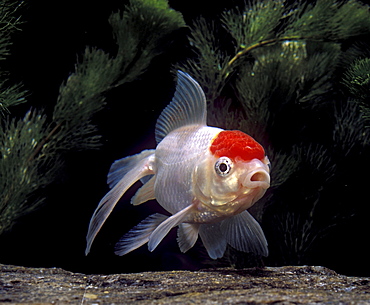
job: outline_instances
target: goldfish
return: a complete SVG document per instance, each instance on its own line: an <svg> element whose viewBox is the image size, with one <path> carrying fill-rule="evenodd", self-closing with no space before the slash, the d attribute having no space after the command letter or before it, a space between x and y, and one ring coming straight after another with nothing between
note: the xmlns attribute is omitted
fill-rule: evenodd
<svg viewBox="0 0 370 305"><path fill-rule="evenodd" d="M214 260L223 256L228 245L240 251L249 252L268 257L268 245L262 229L258 223L247 210L264 195L270 184L270 163L262 146L250 136L240 130L226 130L216 127L207 126L207 114L205 94L199 84L187 73L178 70L176 88L172 101L162 112L157 121L155 129L156 148L145 150L140 153L115 161L110 168L107 181L111 189L101 200L91 218L86 239L87 243L85 254L89 253L93 241L120 198L134 183L140 180L144 183L130 200L135 206L154 199L168 212L170 216L157 213L149 216L123 236L115 246L115 254L124 255L148 243L148 251L153 251L172 228L178 227L177 240L180 250L184 253L194 246L199 236L210 257Z"/></svg>

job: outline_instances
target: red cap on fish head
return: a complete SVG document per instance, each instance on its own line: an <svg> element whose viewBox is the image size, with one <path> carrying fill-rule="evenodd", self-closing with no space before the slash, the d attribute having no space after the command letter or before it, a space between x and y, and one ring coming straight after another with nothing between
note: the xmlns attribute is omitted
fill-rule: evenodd
<svg viewBox="0 0 370 305"><path fill-rule="evenodd" d="M250 136L240 131L236 130L226 130L220 132L214 139L211 145L210 149L213 155L220 157L225 156L229 158L234 160L238 157L245 161L249 161L253 159L257 159L262 160L265 156L265 152L262 146L257 142Z"/></svg>

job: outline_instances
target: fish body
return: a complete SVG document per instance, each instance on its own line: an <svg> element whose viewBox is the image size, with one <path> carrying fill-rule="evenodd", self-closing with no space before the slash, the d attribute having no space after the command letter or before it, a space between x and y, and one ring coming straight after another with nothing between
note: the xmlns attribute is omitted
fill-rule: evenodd
<svg viewBox="0 0 370 305"><path fill-rule="evenodd" d="M206 121L206 102L204 94L198 83L187 74L179 71L176 91L172 102L166 107L157 121L156 130L156 139L158 144L155 150L145 150L139 154L121 159L113 163L107 178L111 190L100 202L91 219L87 236L87 254L95 237L121 196L137 181L141 179L144 184L131 200L132 204L137 205L155 198L159 204L173 216L169 217L161 214L154 214L145 219L121 238L116 246L115 253L121 255L128 253L148 242L149 251L153 251L172 228L178 226L178 243L181 251L185 252L191 248L200 237L210 257L214 259L222 257L228 244L240 251L253 252L259 255L268 256L267 242L261 228L257 222L246 210L261 198L270 184L269 162L261 145L248 135L240 131L207 126Z"/></svg>

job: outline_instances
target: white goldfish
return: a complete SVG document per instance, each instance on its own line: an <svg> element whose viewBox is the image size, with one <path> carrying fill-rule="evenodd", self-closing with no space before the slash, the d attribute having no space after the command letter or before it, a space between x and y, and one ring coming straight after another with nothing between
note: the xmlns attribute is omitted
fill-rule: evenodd
<svg viewBox="0 0 370 305"><path fill-rule="evenodd" d="M185 252L193 247L199 235L211 259L222 258L228 244L240 251L251 252L264 256L268 255L267 241L259 224L246 210L262 197L270 185L269 162L261 145L248 135L240 131L234 130L229 131L206 125L206 98L199 84L187 74L179 71L176 89L173 100L164 110L157 121L155 133L158 145L156 149L145 150L138 154L121 159L114 162L108 175L108 183L111 189L100 202L91 219L87 236L86 254L89 253L92 242L116 204L126 191L137 181L141 179L144 184L130 200L134 206L155 198L159 204L173 216L169 217L158 213L148 217L123 236L116 246L115 251L116 255L124 255L148 242L149 251L153 251L172 228L178 226L178 243L181 251Z"/></svg>

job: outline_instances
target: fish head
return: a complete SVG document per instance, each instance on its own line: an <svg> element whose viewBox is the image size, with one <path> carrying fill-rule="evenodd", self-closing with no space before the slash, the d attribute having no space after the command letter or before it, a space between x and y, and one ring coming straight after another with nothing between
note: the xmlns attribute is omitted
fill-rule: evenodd
<svg viewBox="0 0 370 305"><path fill-rule="evenodd" d="M209 152L205 158L198 165L194 174L194 182L195 196L197 201L219 214L226 216L237 214L249 208L258 200L262 197L270 185L270 164L262 146L251 137L240 131L221 131L212 142Z"/></svg>

